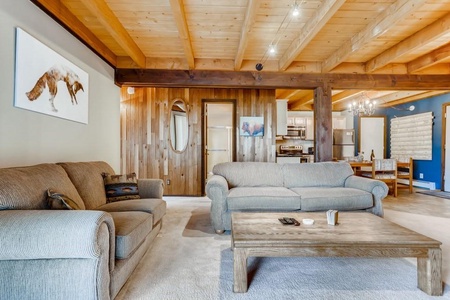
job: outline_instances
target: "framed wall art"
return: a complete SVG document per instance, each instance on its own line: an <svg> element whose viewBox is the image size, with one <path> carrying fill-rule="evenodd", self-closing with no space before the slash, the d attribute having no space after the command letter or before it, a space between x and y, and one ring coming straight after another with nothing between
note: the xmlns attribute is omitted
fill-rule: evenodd
<svg viewBox="0 0 450 300"><path fill-rule="evenodd" d="M88 112L89 78L89 74L20 28L16 28L16 51L15 74L15 90L14 103L15 107L21 108L78 122L88 124Z"/></svg>
<svg viewBox="0 0 450 300"><path fill-rule="evenodd" d="M240 136L254 136L252 137L264 136L264 117L240 117Z"/></svg>

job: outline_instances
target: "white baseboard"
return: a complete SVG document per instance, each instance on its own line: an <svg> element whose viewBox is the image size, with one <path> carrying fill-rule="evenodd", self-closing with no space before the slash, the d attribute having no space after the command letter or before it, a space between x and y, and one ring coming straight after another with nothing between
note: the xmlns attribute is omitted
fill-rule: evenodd
<svg viewBox="0 0 450 300"><path fill-rule="evenodd" d="M434 190L436 189L435 182L424 181L418 180L413 180L413 186L417 187L426 188L430 190ZM398 179L397 182L400 183L408 185L408 180L404 179Z"/></svg>

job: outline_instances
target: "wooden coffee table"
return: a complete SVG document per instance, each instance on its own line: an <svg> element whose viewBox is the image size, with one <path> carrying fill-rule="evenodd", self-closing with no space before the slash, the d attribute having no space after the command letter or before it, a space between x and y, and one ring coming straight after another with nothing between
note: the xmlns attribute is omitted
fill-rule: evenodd
<svg viewBox="0 0 450 300"><path fill-rule="evenodd" d="M417 267L418 287L427 294L435 296L442 295L441 265L442 261L441 242L435 240L405 228L369 213L359 212L339 212L339 224L335 226L327 225L325 212L318 213L232 213L232 248L234 252L234 292L244 293L248 290L247 275L247 258L251 256L260 257L288 257L292 256L319 257L417 257ZM302 223L300 226L282 225L277 219L281 217L293 217ZM314 219L315 223L311 225L304 225L302 219Z"/></svg>

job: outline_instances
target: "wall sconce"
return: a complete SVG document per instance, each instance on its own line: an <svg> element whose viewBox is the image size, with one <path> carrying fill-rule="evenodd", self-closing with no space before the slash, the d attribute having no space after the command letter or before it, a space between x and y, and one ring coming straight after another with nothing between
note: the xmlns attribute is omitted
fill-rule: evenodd
<svg viewBox="0 0 450 300"><path fill-rule="evenodd" d="M127 88L127 92L129 95L133 95L135 92L135 91L134 87L129 87Z"/></svg>

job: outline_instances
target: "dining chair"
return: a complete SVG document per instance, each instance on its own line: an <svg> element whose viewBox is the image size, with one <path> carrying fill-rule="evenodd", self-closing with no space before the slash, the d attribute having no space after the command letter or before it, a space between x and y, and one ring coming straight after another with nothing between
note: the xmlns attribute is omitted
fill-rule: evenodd
<svg viewBox="0 0 450 300"><path fill-rule="evenodd" d="M397 171L397 178L400 179L406 179L408 182L408 184L401 184L397 187L401 189L405 188L409 189L409 193L413 193L414 189L413 188L413 161L412 157L408 157L410 158L398 158Z"/></svg>
<svg viewBox="0 0 450 300"><path fill-rule="evenodd" d="M397 197L397 159L373 159L372 164L372 172L364 172L361 176L367 177L385 182L392 189L394 197Z"/></svg>

